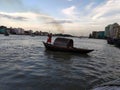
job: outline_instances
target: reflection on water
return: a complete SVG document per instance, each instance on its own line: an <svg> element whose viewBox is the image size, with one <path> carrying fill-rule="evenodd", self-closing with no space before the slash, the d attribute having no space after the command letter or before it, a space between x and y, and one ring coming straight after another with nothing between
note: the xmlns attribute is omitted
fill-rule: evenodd
<svg viewBox="0 0 120 90"><path fill-rule="evenodd" d="M120 50L117 48L113 46L107 44L105 40L84 39L74 38L75 47L88 48L96 50L92 52L87 55L83 55L72 53L56 52L50 51L46 51L42 43L42 41L46 41L46 37L42 37L18 36L13 36L5 37L1 35L0 36L0 85L0 89L3 90L18 90L16 89L23 90L89 90L92 88L105 84L109 82L116 85L115 82L110 82L115 80L115 81L119 80L120 76ZM55 38L54 36L53 39ZM119 82L118 85L120 84Z"/></svg>
<svg viewBox="0 0 120 90"><path fill-rule="evenodd" d="M65 61L69 60L70 61L72 57L70 54L62 52L61 54L61 52L57 52L49 51L46 50L44 53L44 54L48 59L51 58L54 60L67 60Z"/></svg>
<svg viewBox="0 0 120 90"><path fill-rule="evenodd" d="M57 52L45 50L44 54L48 59L51 58L54 60L66 61L70 61L69 62L74 58L83 58L81 57L85 58L89 58L90 56L86 54L80 54L76 53L78 54L74 53L70 53L62 52Z"/></svg>

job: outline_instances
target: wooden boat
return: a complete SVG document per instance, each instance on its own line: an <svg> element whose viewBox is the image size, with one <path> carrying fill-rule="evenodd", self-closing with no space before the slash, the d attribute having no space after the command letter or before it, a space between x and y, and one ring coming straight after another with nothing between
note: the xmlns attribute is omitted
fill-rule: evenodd
<svg viewBox="0 0 120 90"><path fill-rule="evenodd" d="M68 52L72 52L76 53L85 54L89 53L93 51L93 49L89 50L91 49L84 49L73 47L73 40L71 39L61 38L57 38L54 43L55 44L48 44L50 43L43 42L44 45L47 50L57 51ZM62 43L62 41L63 41L63 42ZM67 43L66 44L66 42L67 42Z"/></svg>

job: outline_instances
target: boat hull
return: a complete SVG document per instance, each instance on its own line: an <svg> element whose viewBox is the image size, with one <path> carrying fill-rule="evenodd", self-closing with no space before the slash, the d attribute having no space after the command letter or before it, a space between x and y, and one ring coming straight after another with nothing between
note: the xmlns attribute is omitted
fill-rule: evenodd
<svg viewBox="0 0 120 90"><path fill-rule="evenodd" d="M72 52L76 53L85 54L92 52L93 50L86 49L82 49L73 47L74 48L69 48L57 46L43 42L44 45L47 50L55 51L68 52Z"/></svg>

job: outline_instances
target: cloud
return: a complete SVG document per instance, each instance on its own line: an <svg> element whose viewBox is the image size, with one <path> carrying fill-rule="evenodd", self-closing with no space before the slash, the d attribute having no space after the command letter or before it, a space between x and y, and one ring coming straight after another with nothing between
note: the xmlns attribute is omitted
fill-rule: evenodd
<svg viewBox="0 0 120 90"><path fill-rule="evenodd" d="M66 8L62 10L62 13L68 17L71 18L76 18L78 13L77 14L76 7L75 6L71 6L71 7Z"/></svg>
<svg viewBox="0 0 120 90"><path fill-rule="evenodd" d="M70 23L74 23L70 20L54 20L56 21L47 22L52 24L57 23L61 24Z"/></svg>
<svg viewBox="0 0 120 90"><path fill-rule="evenodd" d="M22 0L0 0L1 4L11 5L15 4L19 5L23 5Z"/></svg>
<svg viewBox="0 0 120 90"><path fill-rule="evenodd" d="M120 0L105 0L105 1L100 3L100 4L95 3L97 2L92 2L87 5L82 9L80 10L74 6L69 7L65 9L61 10L64 15L67 16L67 19L71 18L73 23L72 24L70 23L65 24L64 27L67 31L72 32L74 29L74 31L76 34L80 32L82 33L82 32L86 34L86 35L93 31L93 30L97 31L102 30L104 30L105 26L107 26L109 24L116 23L114 22L120 23ZM74 15L74 19L73 17Z"/></svg>
<svg viewBox="0 0 120 90"><path fill-rule="evenodd" d="M0 13L0 17L11 19L21 21L26 21L28 19L26 17L18 16L14 16L6 14L4 14Z"/></svg>
<svg viewBox="0 0 120 90"><path fill-rule="evenodd" d="M36 12L38 13L34 12L14 12L10 13L6 12L0 12L0 17L9 19L20 20L27 20L25 21L29 20L27 21L31 20L35 21L33 20L37 20L40 21L37 19L45 19L43 20L48 19L46 20L53 18L45 14L40 13Z"/></svg>
<svg viewBox="0 0 120 90"><path fill-rule="evenodd" d="M64 32L65 30L69 32L74 32L77 34L79 34L83 32L87 34L94 30L104 30L104 27L107 25L115 22L120 23L120 0L103 0L105 1L100 3L94 2L94 0L90 0L93 2L91 2L85 6L85 4L83 8L81 4L78 9L78 4L77 6L73 5L69 7L67 7L61 10L61 13L66 17L58 18L57 19L47 14L40 12L41 11L33 7L29 8L26 5L24 10L22 9L25 12L21 12L17 11L15 13L11 12L12 13L4 12L0 12L0 21L3 21L0 23L5 25L14 26L20 26L20 25L24 27L30 27L39 29L43 30L45 27L45 30L50 30L50 29L54 31ZM21 3L22 4L22 0L5 0L0 0L2 3L0 1L0 4L5 3L5 2L11 5L12 5L16 3L18 5L17 3ZM14 20L19 21L19 22L15 22ZM23 22L21 24L20 20L21 21ZM72 0L68 0L66 1L70 1ZM21 5L20 10L22 6L22 5ZM9 2L11 3L8 3ZM13 1L13 4L12 3Z"/></svg>
<svg viewBox="0 0 120 90"><path fill-rule="evenodd" d="M67 0L70 1L74 1L72 0Z"/></svg>
<svg viewBox="0 0 120 90"><path fill-rule="evenodd" d="M77 10L76 6L72 6L64 9L62 10L61 10L64 15L68 17L66 18L71 18L75 20L76 19L79 21L83 21L84 18L84 22L86 19L86 21L91 20L91 21L93 20L97 20L101 18L102 19L104 18L105 19L104 17L112 16L117 14L120 13L120 0L108 0L100 4L97 5L99 6L95 6L95 2L92 2L87 5L86 6L83 10L82 12ZM112 19L111 17L110 19Z"/></svg>
<svg viewBox="0 0 120 90"><path fill-rule="evenodd" d="M63 22L64 21L59 22L57 21L52 17L46 14L37 12L18 12L14 13L0 12L0 18L1 16L0 20L4 20L2 21L8 25L8 23L11 27L11 25L14 26L16 25L17 26L21 24L17 24L20 22L15 22L18 21L22 21L22 24L24 24L20 26L24 26L23 27L27 26L36 28L37 27L38 29L39 26L43 27L44 26L44 27L48 27L46 28L47 30L51 28L53 30L55 30L62 33L64 32L62 28L61 22L62 24ZM16 20L16 21L14 21L12 20ZM66 23L68 22L67 20ZM49 21L49 25L48 23ZM43 26L42 26L40 25L43 25Z"/></svg>
<svg viewBox="0 0 120 90"><path fill-rule="evenodd" d="M98 6L94 9L93 10L91 15L92 17L92 19L96 19L102 17L106 17L107 15L114 14L116 12L120 12L120 0L109 0L103 4Z"/></svg>
<svg viewBox="0 0 120 90"><path fill-rule="evenodd" d="M92 2L86 6L85 9L88 10L92 9L93 5L94 7L95 2Z"/></svg>

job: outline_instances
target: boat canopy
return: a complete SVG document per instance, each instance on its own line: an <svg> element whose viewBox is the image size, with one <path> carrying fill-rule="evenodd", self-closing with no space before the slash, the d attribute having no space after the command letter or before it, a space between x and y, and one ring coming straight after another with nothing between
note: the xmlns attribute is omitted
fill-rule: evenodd
<svg viewBox="0 0 120 90"><path fill-rule="evenodd" d="M53 44L53 45L57 46L66 47L73 47L73 40L72 39L62 38L56 38Z"/></svg>

